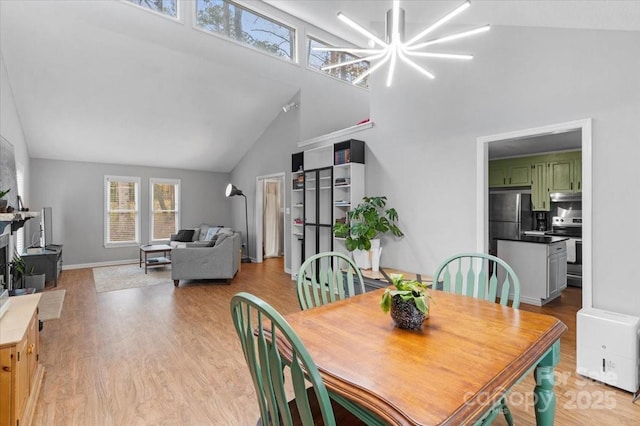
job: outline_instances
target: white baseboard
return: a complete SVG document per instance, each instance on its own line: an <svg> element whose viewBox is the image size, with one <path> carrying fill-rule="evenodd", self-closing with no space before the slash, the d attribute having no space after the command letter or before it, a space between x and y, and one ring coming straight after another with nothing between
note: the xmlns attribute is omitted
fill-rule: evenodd
<svg viewBox="0 0 640 426"><path fill-rule="evenodd" d="M89 263L81 264L67 265L63 265L62 270L69 270L89 268L111 266L123 265L126 264L139 263L139 259L131 259L129 260L124 260L110 261Z"/></svg>

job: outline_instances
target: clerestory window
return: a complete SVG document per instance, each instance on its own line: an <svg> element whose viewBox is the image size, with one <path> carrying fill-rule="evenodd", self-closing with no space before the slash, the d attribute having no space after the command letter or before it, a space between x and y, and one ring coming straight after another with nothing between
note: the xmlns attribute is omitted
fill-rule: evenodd
<svg viewBox="0 0 640 426"><path fill-rule="evenodd" d="M307 63L308 67L322 72L334 77L351 83L363 73L369 69L370 64L367 60L340 67L334 68L327 70L321 70L325 66L354 60L359 57L346 52L334 52L313 50L314 48L321 47L334 47L331 45L311 37L307 37ZM368 76L356 85L362 87L368 87Z"/></svg>
<svg viewBox="0 0 640 426"><path fill-rule="evenodd" d="M196 26L206 31L217 34L251 47L273 55L295 62L295 29L273 19L269 18L233 2L226 0L196 0Z"/></svg>
<svg viewBox="0 0 640 426"><path fill-rule="evenodd" d="M161 14L176 18L178 17L178 0L123 0L125 1Z"/></svg>

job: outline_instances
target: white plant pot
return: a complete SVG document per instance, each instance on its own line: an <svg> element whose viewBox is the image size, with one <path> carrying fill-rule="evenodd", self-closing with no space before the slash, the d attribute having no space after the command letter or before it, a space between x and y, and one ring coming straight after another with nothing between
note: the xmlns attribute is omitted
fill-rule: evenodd
<svg viewBox="0 0 640 426"><path fill-rule="evenodd" d="M374 256L374 251L377 255L378 269L379 267L380 245L380 239L372 239L371 242L371 250L367 251L361 250L354 250L352 255L355 263L361 269L372 269L372 259Z"/></svg>
<svg viewBox="0 0 640 426"><path fill-rule="evenodd" d="M42 274L28 275L23 278L25 278L24 283L25 288L35 288L37 292L43 291L45 287L45 273Z"/></svg>
<svg viewBox="0 0 640 426"><path fill-rule="evenodd" d="M379 271L380 263L380 259L383 248L379 246L379 248L370 250L371 254L371 267L372 271L377 272Z"/></svg>

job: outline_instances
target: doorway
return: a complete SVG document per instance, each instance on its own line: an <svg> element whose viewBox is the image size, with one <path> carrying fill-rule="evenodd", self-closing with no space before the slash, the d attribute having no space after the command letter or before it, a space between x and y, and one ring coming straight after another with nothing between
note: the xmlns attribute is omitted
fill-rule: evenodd
<svg viewBox="0 0 640 426"><path fill-rule="evenodd" d="M258 176L256 180L256 262L261 263L265 258L274 257L280 257L284 256L284 212L285 200L284 181L285 173L278 173L272 175Z"/></svg>
<svg viewBox="0 0 640 426"><path fill-rule="evenodd" d="M591 119L585 119L499 134L477 138L477 175L476 184L477 202L479 213L477 217L477 252L485 252L488 240L488 172L489 150L492 144L501 145L510 145L516 149L522 149L527 142L536 139L574 131L580 131L580 148L582 152L582 246L582 308L592 307L592 224L592 124Z"/></svg>

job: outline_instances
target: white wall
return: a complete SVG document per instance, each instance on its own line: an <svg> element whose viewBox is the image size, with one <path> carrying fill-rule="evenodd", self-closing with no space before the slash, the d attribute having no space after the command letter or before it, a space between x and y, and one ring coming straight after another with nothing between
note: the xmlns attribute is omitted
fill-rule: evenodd
<svg viewBox="0 0 640 426"><path fill-rule="evenodd" d="M291 184L291 154L305 150L296 146L299 141L352 126L369 116L369 91L351 85L316 72L306 72L301 90L293 99L301 106L286 113L282 112L270 125L234 169L231 174L232 182L247 195L249 219L250 256L255 258L255 199L256 193L255 182L257 176L286 172L284 189L288 207ZM233 219L234 227L244 231L244 201L237 197L233 202ZM285 214L285 241L290 238L290 216ZM285 244L287 261L286 268L290 268L288 240Z"/></svg>
<svg viewBox="0 0 640 426"><path fill-rule="evenodd" d="M640 45L640 33L503 27L493 27L491 31L467 44L476 57L469 63L429 62L437 78L431 82L400 63L392 89L384 87L384 74L373 75L371 94L371 114L376 126L361 136L367 143L367 194L372 195L386 194L400 216L400 226L408 236L398 241L387 241L381 264L431 274L442 259L456 252L475 250L476 177L476 137L585 118L593 117L593 256L594 306L627 314L640 315L640 274L635 266L634 242L640 238L640 197L636 196L637 163L640 156L640 56L635 53ZM631 218L631 223L611 224L609 220L613 212Z"/></svg>
<svg viewBox="0 0 640 426"><path fill-rule="evenodd" d="M29 206L29 158L28 151L20 119L10 85L10 80L0 51L0 134L14 146L16 163L16 167L21 167L24 172L25 180L25 188L21 196L25 205Z"/></svg>
<svg viewBox="0 0 640 426"><path fill-rule="evenodd" d="M53 160L32 159L32 190L33 198L38 204L33 206L36 210L46 206L52 208L54 243L63 244L63 260L65 266L81 265L132 259L138 259L139 251L138 247L116 248L104 248L104 175L136 176L141 178L140 198L141 220L141 243L149 242L149 178L168 178L181 180L181 227L186 228L196 227L202 223L231 225L231 204L224 196L224 189L230 175L223 173L218 173L159 168L128 166ZM37 222L31 224L31 232L38 231Z"/></svg>
<svg viewBox="0 0 640 426"><path fill-rule="evenodd" d="M636 54L640 41L640 33L508 27L493 27L492 31L460 47L451 44L451 50L472 51L476 57L469 63L430 60L429 66L438 77L431 82L400 63L392 88L384 87L384 72L373 75L371 81L371 118L376 126L354 136L367 142L366 163L367 195L388 195L390 205L398 210L405 238L398 240L385 237L382 264L427 274L433 273L440 261L452 253L476 250L476 137L593 117L593 298L595 307L640 316L640 274L635 266L634 242L640 238L640 196L636 196L637 164L640 154L640 56ZM273 127L233 171L233 178L252 188L256 175L276 172L287 165L290 154L297 151L287 130L288 123L276 121ZM327 124L341 116L315 104L313 112L327 111L316 120ZM334 94L330 104L337 107L349 101L350 92ZM611 224L611 213L623 214L631 219L629 223ZM299 129L304 138L318 135ZM310 123L301 118L301 127ZM302 91L302 99L312 102Z"/></svg>

